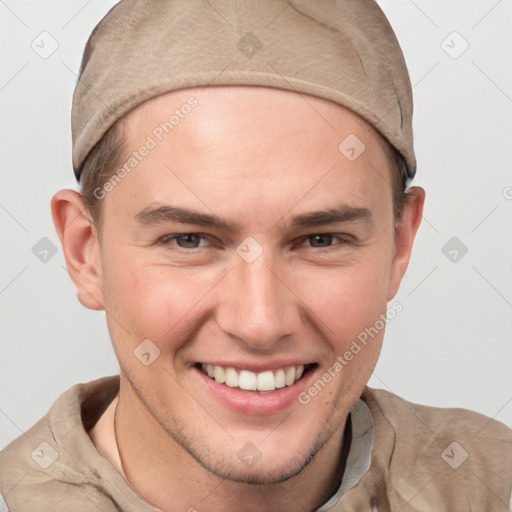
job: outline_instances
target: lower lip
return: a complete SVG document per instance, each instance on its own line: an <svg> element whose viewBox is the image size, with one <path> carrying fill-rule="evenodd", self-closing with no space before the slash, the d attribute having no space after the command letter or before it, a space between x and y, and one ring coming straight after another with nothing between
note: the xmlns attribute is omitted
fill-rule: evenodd
<svg viewBox="0 0 512 512"><path fill-rule="evenodd" d="M198 375L202 384L206 387L207 391L211 394L219 401L234 411L250 415L272 415L283 411L290 407L293 403L298 401L298 396L306 387L314 372L312 368L301 378L291 386L278 389L270 393L260 394L257 392L248 392L240 391L239 388L232 388L218 383L209 377L196 367L192 368Z"/></svg>

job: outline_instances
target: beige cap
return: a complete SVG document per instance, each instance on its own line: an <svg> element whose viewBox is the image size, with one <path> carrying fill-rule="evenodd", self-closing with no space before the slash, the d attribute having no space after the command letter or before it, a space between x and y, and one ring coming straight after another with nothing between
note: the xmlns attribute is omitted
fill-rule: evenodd
<svg viewBox="0 0 512 512"><path fill-rule="evenodd" d="M92 32L85 49L72 107L73 167L78 180L86 156L114 122L142 102L172 90L198 86L247 85L272 87L313 95L344 105L372 124L404 157L411 178L416 170L412 129L412 89L403 54L392 28L378 5L371 0L123 0L112 8Z"/></svg>

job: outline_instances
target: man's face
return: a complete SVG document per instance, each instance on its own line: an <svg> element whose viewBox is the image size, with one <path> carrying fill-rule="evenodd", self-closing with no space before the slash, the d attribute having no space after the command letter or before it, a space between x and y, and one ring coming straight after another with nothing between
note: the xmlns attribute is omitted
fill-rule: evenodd
<svg viewBox="0 0 512 512"><path fill-rule="evenodd" d="M299 472L316 452L331 439L341 439L346 416L366 384L377 361L382 341L382 329L340 370L331 368L363 330L375 325L396 291L401 274L394 265L395 246L390 170L382 144L361 118L344 108L324 100L280 90L245 87L220 87L173 92L147 102L126 116L124 129L128 154L139 149L150 135L157 143L127 176L103 198L103 223L100 253L102 294L112 340L122 370L125 393L140 401L169 435L169 444L179 443L205 467L223 478L257 482L279 481ZM270 387L282 386L288 372L288 385L269 392L245 391L218 382L204 373L202 365L212 365L219 381L234 369L248 388L259 381ZM153 131L192 95L198 102L160 142ZM341 153L337 146L352 133L364 143L366 149L354 160L362 146ZM307 391L331 369L332 379L315 394ZM303 376L293 384L293 369L305 365ZM247 455L258 463L243 463Z"/></svg>

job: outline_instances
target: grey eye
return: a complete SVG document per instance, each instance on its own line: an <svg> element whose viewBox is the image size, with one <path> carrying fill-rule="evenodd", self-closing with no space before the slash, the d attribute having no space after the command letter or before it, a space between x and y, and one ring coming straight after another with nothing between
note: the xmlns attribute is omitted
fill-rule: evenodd
<svg viewBox="0 0 512 512"><path fill-rule="evenodd" d="M186 248L195 248L199 247L202 238L200 235L192 234L184 234L175 237L176 242L179 247Z"/></svg>
<svg viewBox="0 0 512 512"><path fill-rule="evenodd" d="M332 245L333 240L333 236L328 234L317 234L319 235L315 235L308 237L308 238L312 247L327 247L331 245Z"/></svg>

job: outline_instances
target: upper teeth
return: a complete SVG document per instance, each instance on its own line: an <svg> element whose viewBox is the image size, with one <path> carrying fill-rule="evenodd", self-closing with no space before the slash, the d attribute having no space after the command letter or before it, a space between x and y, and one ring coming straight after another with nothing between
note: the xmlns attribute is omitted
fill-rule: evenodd
<svg viewBox="0 0 512 512"><path fill-rule="evenodd" d="M226 367L202 364L202 370L218 383L226 385L230 387L237 387L244 390L261 391L270 391L292 385L301 377L304 371L304 365L291 366L291 367L265 371L257 374L251 371L245 370L239 371L232 367Z"/></svg>

